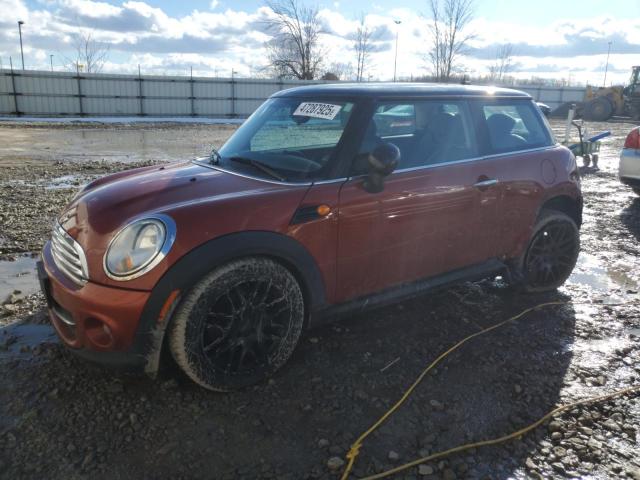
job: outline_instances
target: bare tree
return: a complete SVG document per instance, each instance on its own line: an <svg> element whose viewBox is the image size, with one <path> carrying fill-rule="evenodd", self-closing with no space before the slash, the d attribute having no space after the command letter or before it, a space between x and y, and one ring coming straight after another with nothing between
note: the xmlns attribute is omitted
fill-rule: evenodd
<svg viewBox="0 0 640 480"><path fill-rule="evenodd" d="M361 15L359 24L356 31L356 35L353 46L356 53L357 60L356 67L356 81L361 82L363 81L365 69L367 62L372 50L372 31L366 23L364 13Z"/></svg>
<svg viewBox="0 0 640 480"><path fill-rule="evenodd" d="M498 46L494 63L489 67L490 79L494 81L502 82L510 70L512 65L513 49L513 45L509 43Z"/></svg>
<svg viewBox="0 0 640 480"><path fill-rule="evenodd" d="M64 57L67 68L75 70L83 70L89 73L99 73L101 72L108 57L110 48L107 44L94 40L92 32L81 32L73 35L73 45L75 52L74 58Z"/></svg>
<svg viewBox="0 0 640 480"><path fill-rule="evenodd" d="M474 15L474 0L430 0L430 6L432 19L429 27L431 35L432 42L428 57L436 81L446 82L450 80L452 74L459 67L458 63L460 56L464 54L470 40L474 38L474 34L470 33L466 30Z"/></svg>
<svg viewBox="0 0 640 480"><path fill-rule="evenodd" d="M302 4L297 0L269 0L265 3L273 12L275 16L266 21L273 35L272 40L267 43L268 53L270 64L278 76L285 77L291 77L303 80L310 80L315 78L319 73L324 55L319 43L319 37L322 32L322 27L318 7L308 7Z"/></svg>

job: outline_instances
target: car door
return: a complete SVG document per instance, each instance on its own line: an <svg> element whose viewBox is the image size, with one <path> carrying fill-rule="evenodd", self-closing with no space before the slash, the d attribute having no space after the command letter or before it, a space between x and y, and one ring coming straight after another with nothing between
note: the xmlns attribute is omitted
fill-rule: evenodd
<svg viewBox="0 0 640 480"><path fill-rule="evenodd" d="M493 233L484 225L496 213L497 199L494 172L485 169L479 157L472 119L467 104L461 101L380 101L369 124L359 155L365 154L378 142L393 142L401 151L400 163L394 172L386 178L383 191L369 194L363 187L362 167L355 163L353 174L341 187L339 203L337 264L337 301L344 301L372 293L386 288L482 262L491 256ZM413 110L413 118L407 118L408 106ZM396 122L392 117L394 112L402 112Z"/></svg>

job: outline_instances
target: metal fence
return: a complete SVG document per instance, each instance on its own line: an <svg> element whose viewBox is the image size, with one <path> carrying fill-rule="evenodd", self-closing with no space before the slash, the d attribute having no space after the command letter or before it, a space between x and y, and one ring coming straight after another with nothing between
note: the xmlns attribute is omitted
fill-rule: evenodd
<svg viewBox="0 0 640 480"><path fill-rule="evenodd" d="M100 74L12 70L0 70L0 114L57 116L176 116L231 117L247 117L267 98L276 91L306 84L319 82L265 79L216 78L204 77Z"/></svg>
<svg viewBox="0 0 640 480"><path fill-rule="evenodd" d="M180 116L244 118L248 116L270 95L279 90L312 83L326 83L321 81L303 81L268 79L215 78L209 77L98 74L0 69L0 114L42 116ZM565 102L582 100L585 88L558 88L538 86L514 87L527 92L534 98L554 108Z"/></svg>
<svg viewBox="0 0 640 480"><path fill-rule="evenodd" d="M567 102L575 103L583 100L586 91L586 87L555 87L530 85L514 86L505 85L506 88L513 88L525 92L532 96L535 101L547 104L549 106L554 109Z"/></svg>

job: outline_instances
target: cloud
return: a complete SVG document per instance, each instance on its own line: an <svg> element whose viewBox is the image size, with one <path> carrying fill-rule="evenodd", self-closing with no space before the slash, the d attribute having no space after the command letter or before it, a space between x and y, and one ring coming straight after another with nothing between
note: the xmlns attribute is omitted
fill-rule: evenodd
<svg viewBox="0 0 640 480"><path fill-rule="evenodd" d="M245 76L266 66L264 45L271 37L266 20L273 14L267 6L245 11L235 3L216 0L205 2L204 11L193 9L177 16L143 0L0 0L0 11L11 13L0 16L0 56L5 66L9 57L20 58L16 21L24 19L25 61L29 68L48 68L48 55L72 56L73 36L80 31L91 34L96 40L111 45L105 72L134 71L139 62L145 72L186 72L191 65L200 76L233 69ZM519 76L541 75L567 76L569 71L579 80L596 82L605 62L608 42L612 42L609 71L613 77L622 81L627 78L630 65L640 63L640 17L618 18L603 17L551 22L541 28L522 22L496 22L486 18L477 18L469 27L477 34L461 62L469 73L486 74L500 44L512 43L514 52L512 74ZM364 20L372 32L371 56L366 74L372 74L374 78L388 79L392 76L395 57L396 34L398 38L398 72L400 77L424 75L427 71L425 59L429 47L428 20L415 10L372 4ZM325 63L356 63L353 45L360 18L346 14L345 1L337 6L331 0L319 11L323 29L321 40L326 52Z"/></svg>
<svg viewBox="0 0 640 480"><path fill-rule="evenodd" d="M627 37L620 33L613 33L606 36L595 36L593 30L586 30L575 33L565 34L561 42L556 44L542 45L536 45L522 42L512 43L514 52L518 55L537 57L573 57L583 55L598 55L607 52L608 42L611 42L611 52L621 54L632 54L640 51L640 43L632 43L628 41ZM499 44L489 44L479 48L470 47L469 54L479 58L489 59L494 58Z"/></svg>
<svg viewBox="0 0 640 480"><path fill-rule="evenodd" d="M0 0L0 12L3 12L0 16L0 26L9 28L13 27L17 28L17 20L29 21L29 10L21 0Z"/></svg>
<svg viewBox="0 0 640 480"><path fill-rule="evenodd" d="M133 52L166 53L174 53L211 54L228 52L234 46L240 46L252 49L261 48L264 43L245 35L241 40L230 38L224 35L203 37L198 37L186 34L178 38L168 38L146 37L138 39L134 42L123 42L113 44L113 48L124 51Z"/></svg>

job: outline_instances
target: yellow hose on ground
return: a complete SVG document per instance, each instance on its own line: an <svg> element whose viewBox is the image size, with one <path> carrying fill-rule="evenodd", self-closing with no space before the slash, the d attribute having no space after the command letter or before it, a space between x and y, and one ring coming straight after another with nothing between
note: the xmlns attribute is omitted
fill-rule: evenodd
<svg viewBox="0 0 640 480"><path fill-rule="evenodd" d="M362 480L373 480L387 477L423 463L445 457L452 454L479 447L499 444L519 437L536 428L550 418L562 412L583 404L603 402L613 398L633 393L640 392L640 384L604 395L581 400L555 408L535 422L513 433L493 439L466 444L423 457L378 474L366 477ZM443 359L471 339L496 329L520 318L533 310L549 306L569 304L567 302L546 302L526 309L518 314L466 337L454 345L429 364L395 404L384 414L367 430L356 439L346 456L347 464L340 480L347 480L362 446L363 441L386 421L406 400L429 372ZM607 304L592 304L588 305L609 305Z"/></svg>

